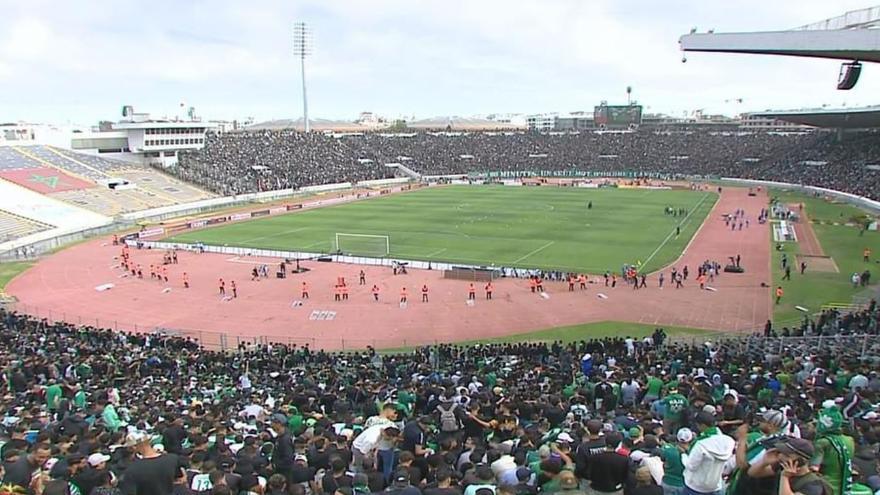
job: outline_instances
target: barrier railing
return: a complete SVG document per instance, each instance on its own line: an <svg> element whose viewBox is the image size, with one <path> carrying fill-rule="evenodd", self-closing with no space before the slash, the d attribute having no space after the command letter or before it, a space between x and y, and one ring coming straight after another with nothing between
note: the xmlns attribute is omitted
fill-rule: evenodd
<svg viewBox="0 0 880 495"><path fill-rule="evenodd" d="M331 351L359 351L370 347L387 351L403 351L418 347L454 343L423 335L415 328L411 337L389 338L362 338L352 337L331 338L319 336L259 336L241 335L239 329L218 329L214 330L192 329L150 325L113 318L103 318L54 310L17 302L5 303L7 310L14 311L53 323L64 322L84 327L107 329L119 332L146 334L158 334L186 338L197 342L207 350L222 352L268 345L304 346ZM762 327L750 330L738 332L712 332L671 335L666 342L677 344L701 346L708 342L717 345L735 346L741 351L763 351L764 355L772 352L781 353L787 348L802 350L804 354L817 351L846 348L859 351L859 356L880 355L880 339L873 335L781 337L762 337ZM786 325L790 328L798 327L799 323L793 320L789 322L777 322L773 327L779 329ZM591 339L591 334L584 332L583 340Z"/></svg>

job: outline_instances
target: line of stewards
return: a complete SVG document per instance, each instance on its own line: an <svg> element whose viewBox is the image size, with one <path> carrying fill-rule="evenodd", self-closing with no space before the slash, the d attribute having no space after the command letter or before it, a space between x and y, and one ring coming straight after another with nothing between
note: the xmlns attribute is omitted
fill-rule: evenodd
<svg viewBox="0 0 880 495"><path fill-rule="evenodd" d="M534 276L529 279L530 292L544 292L543 282L542 278L538 277L539 276Z"/></svg>

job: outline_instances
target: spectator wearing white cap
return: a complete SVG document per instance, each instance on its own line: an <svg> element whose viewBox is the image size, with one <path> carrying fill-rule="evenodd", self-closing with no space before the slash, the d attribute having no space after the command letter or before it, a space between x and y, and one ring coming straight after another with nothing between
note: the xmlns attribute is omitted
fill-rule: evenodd
<svg viewBox="0 0 880 495"><path fill-rule="evenodd" d="M664 473L661 485L664 491L664 495L678 495L682 492L684 485L684 473L683 455L688 451L695 435L688 427L684 427L678 430L675 443L666 443L661 449L660 455L663 461Z"/></svg>
<svg viewBox="0 0 880 495"><path fill-rule="evenodd" d="M112 457L102 453L91 453L86 460L86 466L78 473L74 476L73 481L80 489L82 493L89 494L93 488L101 485L104 473L108 472L106 464Z"/></svg>

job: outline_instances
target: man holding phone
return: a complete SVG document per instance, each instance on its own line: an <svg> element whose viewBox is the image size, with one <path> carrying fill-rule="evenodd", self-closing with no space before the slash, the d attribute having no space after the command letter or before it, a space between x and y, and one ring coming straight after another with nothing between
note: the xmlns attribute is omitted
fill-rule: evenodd
<svg viewBox="0 0 880 495"><path fill-rule="evenodd" d="M833 488L820 474L813 472L810 468L809 463L815 452L813 445L810 441L788 437L785 440L778 442L769 450L765 454L761 462L750 467L748 473L751 478L767 478L774 477L778 478L779 488L778 495L833 495Z"/></svg>

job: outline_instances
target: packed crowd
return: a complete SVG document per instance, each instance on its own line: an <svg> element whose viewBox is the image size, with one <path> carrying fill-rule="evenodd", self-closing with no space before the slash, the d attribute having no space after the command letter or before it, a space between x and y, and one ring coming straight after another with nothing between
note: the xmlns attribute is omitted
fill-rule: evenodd
<svg viewBox="0 0 880 495"><path fill-rule="evenodd" d="M397 355L381 355L371 350L333 355L304 347L273 345L214 354L183 338L128 334L47 322L0 310L0 357L4 366L0 424L1 494L241 494L350 495L382 492L397 495L763 494L837 495L878 490L878 402L877 343L862 349L832 339L817 351L809 344L755 336L747 342L674 343L659 329L645 339L609 338L566 344L529 343L463 346L445 345Z"/></svg>
<svg viewBox="0 0 880 495"><path fill-rule="evenodd" d="M873 132L849 135L840 143L832 133L817 132L805 134L689 132L667 132L640 130L636 132L559 134L517 132L449 134L427 133L390 135L372 134L335 137L314 133L309 135L292 131L255 131L210 136L203 150L182 155L179 166L172 171L182 178L223 194L229 194L331 183L387 178L393 173L384 164L398 163L426 175L497 171L606 172L613 171L735 177L778 181L826 187L876 199L880 198L880 170L867 166L880 164L880 138Z"/></svg>

